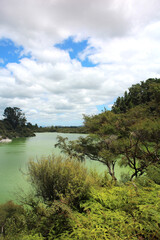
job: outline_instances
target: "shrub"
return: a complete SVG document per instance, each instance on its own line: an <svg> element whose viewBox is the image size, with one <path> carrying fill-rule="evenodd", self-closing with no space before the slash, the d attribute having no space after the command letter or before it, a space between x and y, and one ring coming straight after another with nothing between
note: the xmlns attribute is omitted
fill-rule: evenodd
<svg viewBox="0 0 160 240"><path fill-rule="evenodd" d="M160 185L160 168L159 164L155 165L152 165L147 168L147 175L151 180L155 182L155 183Z"/></svg>
<svg viewBox="0 0 160 240"><path fill-rule="evenodd" d="M23 208L19 205L16 204L11 201L8 202L0 205L0 223L1 233L4 235L10 236L11 239L11 236L16 235L25 230L26 226L25 215L24 217L25 212Z"/></svg>
<svg viewBox="0 0 160 240"><path fill-rule="evenodd" d="M38 234L34 234L36 235L27 235L29 236L26 235L21 238L21 240L43 240L44 238Z"/></svg>
<svg viewBox="0 0 160 240"><path fill-rule="evenodd" d="M137 186L132 181L126 185L120 187L114 186L111 188L106 188L102 187L97 190L93 188L92 190L90 199L82 203L84 210L83 214L75 212L72 224L72 231L64 232L56 238L51 238L51 239L63 240L61 239L87 240L94 239L98 240L105 239L113 239L120 240L124 239L137 240L156 240L160 239L160 197L159 199L160 187L157 185L153 185L149 187L141 187Z"/></svg>
<svg viewBox="0 0 160 240"><path fill-rule="evenodd" d="M29 162L28 167L29 180L31 183L37 197L42 198L45 203L53 202L55 200L65 200L69 205L74 206L78 206L80 200L84 200L89 197L90 185L88 175L86 168L82 164L77 161L72 160L68 159L62 159L62 157L49 156L48 158L42 158L36 162L32 161Z"/></svg>

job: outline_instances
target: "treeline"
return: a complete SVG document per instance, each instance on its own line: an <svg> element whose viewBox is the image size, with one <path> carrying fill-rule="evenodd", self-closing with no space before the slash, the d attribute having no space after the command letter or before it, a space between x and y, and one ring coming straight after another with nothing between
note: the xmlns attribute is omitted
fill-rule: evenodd
<svg viewBox="0 0 160 240"><path fill-rule="evenodd" d="M24 137L28 137L35 136L35 133L38 132L50 132L69 133L86 133L86 129L82 126L77 127L75 126L56 126L44 127L40 126L40 128L36 123L35 125L31 124L33 123L27 122L25 115L20 108L15 107L11 108L12 107L8 107L4 110L4 114L3 115L4 119L2 120L0 120L0 140L2 139L9 138Z"/></svg>
<svg viewBox="0 0 160 240"><path fill-rule="evenodd" d="M118 97L112 108L112 111L115 113L124 113L128 111L130 109L138 105L140 105L145 104L143 105L149 104L150 106L150 110L151 112L158 111L160 112L160 107L158 103L160 102L160 79L155 78L151 78L145 81L146 82L143 81L139 84L132 85L128 92L126 90L123 97Z"/></svg>
<svg viewBox="0 0 160 240"><path fill-rule="evenodd" d="M25 116L25 115L20 108L15 107L11 108L12 107L7 107L4 111L3 117L5 118L2 120L0 120L0 139L11 138L11 139L17 137L26 137L35 136L33 129L30 128L27 124L27 120Z"/></svg>
<svg viewBox="0 0 160 240"><path fill-rule="evenodd" d="M38 132L50 132L65 133L87 133L87 132L84 126L58 126L42 127L41 126L35 130Z"/></svg>

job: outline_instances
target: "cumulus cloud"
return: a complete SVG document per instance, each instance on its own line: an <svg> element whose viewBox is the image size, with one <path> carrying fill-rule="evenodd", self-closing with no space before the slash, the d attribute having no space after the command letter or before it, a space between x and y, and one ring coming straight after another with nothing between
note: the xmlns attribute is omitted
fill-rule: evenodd
<svg viewBox="0 0 160 240"><path fill-rule="evenodd" d="M35 123L50 125L53 124L81 124L82 114L91 114L98 113L97 105L105 105L110 107L114 100L132 85L150 77L160 77L160 71L159 67L160 57L160 45L159 41L160 31L160 4L159 0L148 1L144 0L139 1L137 0L84 0L80 1L70 0L1 0L0 17L0 38L7 38L12 40L18 46L23 46L20 61L9 63L4 67L0 67L0 112L3 113L4 108L8 106L17 106L23 109L26 113L28 120ZM84 50L78 54L78 59L71 59L69 53L70 49L66 50L56 48L54 44L62 42L66 39L72 36L75 42L87 40L88 44ZM87 59L97 66L93 67L86 67L82 66L81 62ZM0 57L0 64L4 64L4 59ZM28 53L31 57L26 57Z"/></svg>

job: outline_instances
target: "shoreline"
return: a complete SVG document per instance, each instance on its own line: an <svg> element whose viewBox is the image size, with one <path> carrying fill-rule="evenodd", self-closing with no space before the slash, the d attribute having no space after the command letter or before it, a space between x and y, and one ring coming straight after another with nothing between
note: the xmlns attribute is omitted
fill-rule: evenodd
<svg viewBox="0 0 160 240"><path fill-rule="evenodd" d="M5 139L1 138L1 135L0 138L0 143L7 143L12 142L12 139L7 138Z"/></svg>

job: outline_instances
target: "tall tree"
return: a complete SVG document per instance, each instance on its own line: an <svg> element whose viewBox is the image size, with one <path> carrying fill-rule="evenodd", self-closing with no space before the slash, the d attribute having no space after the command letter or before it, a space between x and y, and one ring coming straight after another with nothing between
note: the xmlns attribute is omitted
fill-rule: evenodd
<svg viewBox="0 0 160 240"><path fill-rule="evenodd" d="M20 126L24 126L25 125L27 120L26 119L25 115L20 108L16 107L7 107L4 111L3 117L4 115L4 120L9 122L14 129L15 129Z"/></svg>

